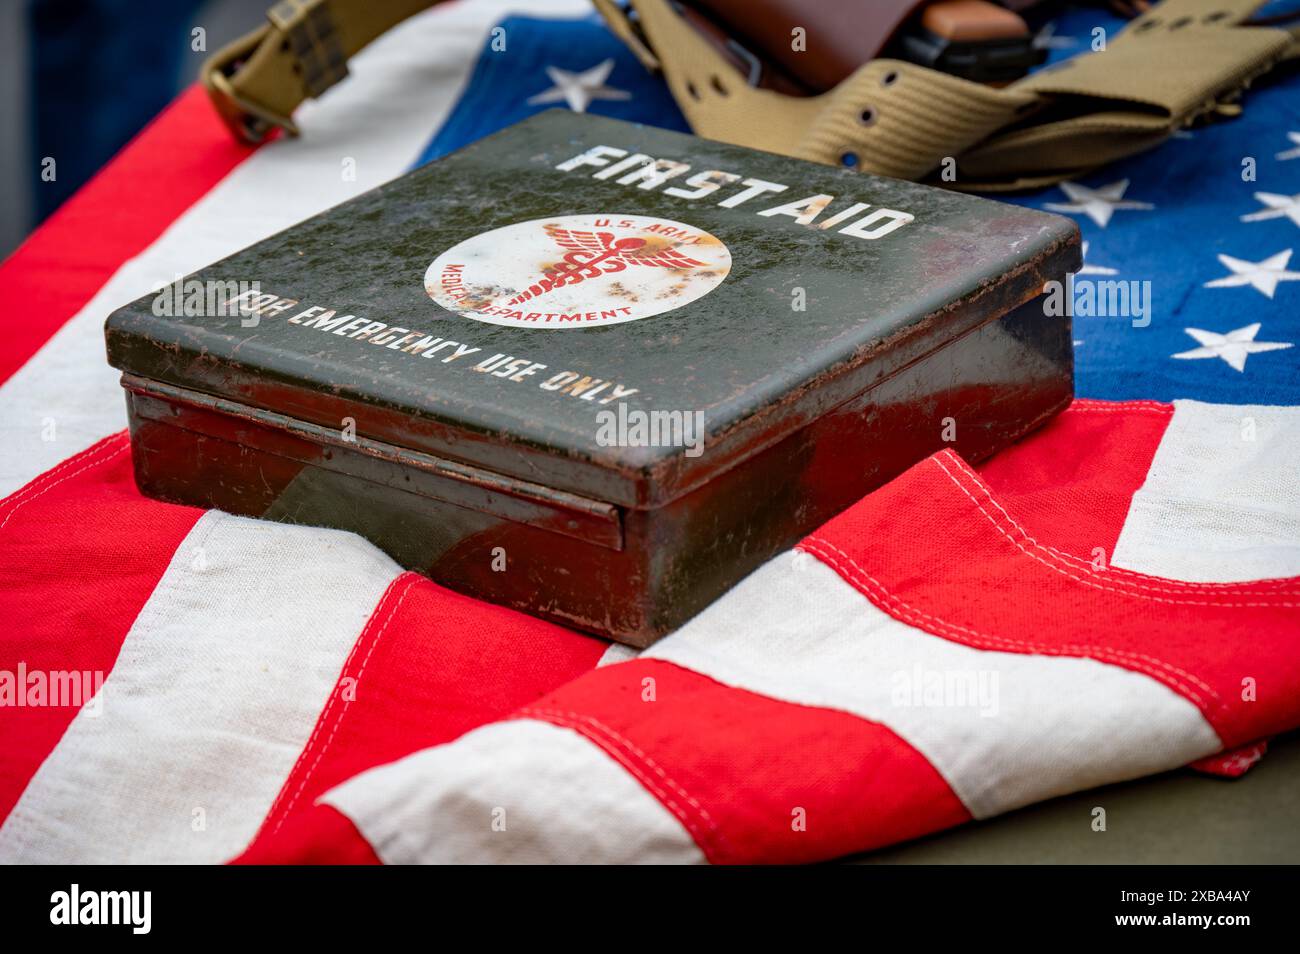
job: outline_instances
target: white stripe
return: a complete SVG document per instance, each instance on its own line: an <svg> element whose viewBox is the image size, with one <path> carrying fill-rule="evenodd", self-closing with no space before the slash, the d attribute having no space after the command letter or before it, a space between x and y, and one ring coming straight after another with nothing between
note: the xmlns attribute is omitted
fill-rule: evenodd
<svg viewBox="0 0 1300 954"><path fill-rule="evenodd" d="M305 103L297 116L304 133L299 139L284 138L259 149L183 215L145 251L129 262L0 389L0 495L6 495L68 457L125 426L125 410L117 373L104 363L103 322L111 311L161 286L405 172L451 110L493 24L524 5L520 0L474 0L431 9L381 37L350 62L351 76L318 100ZM527 13L582 16L590 11L582 0L529 0ZM355 159L356 181L343 181L344 159ZM141 201L148 201L148 183L141 183Z"/></svg>
<svg viewBox="0 0 1300 954"><path fill-rule="evenodd" d="M364 773L335 788L320 799L347 815L385 863L703 863L704 857L685 829L651 793L595 745L571 730L532 720L514 720L481 727L449 744L428 749Z"/></svg>
<svg viewBox="0 0 1300 954"><path fill-rule="evenodd" d="M1160 683L1141 674L1090 659L985 651L967 647L908 626L877 608L833 570L807 554L785 554L765 565L676 633L646 650L641 657L668 660L731 685L794 703L839 709L886 725L929 759L975 817L986 817L1056 795L1177 767L1223 748L1214 731L1193 704ZM948 680L968 695L925 695Z"/></svg>
<svg viewBox="0 0 1300 954"><path fill-rule="evenodd" d="M1135 494L1112 558L1112 565L1160 577L1197 582L1235 582L1300 575L1300 407L1212 405L1193 401L1176 401L1174 413L1155 455L1143 487Z"/></svg>
<svg viewBox="0 0 1300 954"><path fill-rule="evenodd" d="M387 585L400 572L394 563L360 538L337 531L277 525L209 512L192 529L126 637L119 656L95 703L78 712L62 739L36 773L0 831L0 861L8 863L222 862L239 853L257 831L305 744L353 646Z"/></svg>
<svg viewBox="0 0 1300 954"><path fill-rule="evenodd" d="M640 655L641 649L618 643L611 643L597 662L596 667L598 668L635 659Z"/></svg>

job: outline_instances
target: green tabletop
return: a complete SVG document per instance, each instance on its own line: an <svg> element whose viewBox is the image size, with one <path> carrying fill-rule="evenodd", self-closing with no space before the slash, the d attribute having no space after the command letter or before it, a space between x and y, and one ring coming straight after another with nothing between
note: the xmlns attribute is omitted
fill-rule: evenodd
<svg viewBox="0 0 1300 954"><path fill-rule="evenodd" d="M853 863L963 864L1066 863L1086 864L1135 863L1172 864L1252 863L1300 863L1300 733L1292 733L1271 741L1268 753L1240 779L1221 779L1185 769L1050 800L1003 816L850 859ZM1106 810L1106 831L1093 831L1093 809L1099 806Z"/></svg>

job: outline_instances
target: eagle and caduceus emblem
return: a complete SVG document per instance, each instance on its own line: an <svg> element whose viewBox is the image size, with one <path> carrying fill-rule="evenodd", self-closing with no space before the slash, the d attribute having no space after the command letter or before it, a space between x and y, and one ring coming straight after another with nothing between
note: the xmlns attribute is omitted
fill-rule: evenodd
<svg viewBox="0 0 1300 954"><path fill-rule="evenodd" d="M517 305L562 286L578 284L588 279L622 271L629 265L674 268L696 268L707 264L690 257L672 247L647 247L647 239L637 237L617 238L612 232L575 230L549 225L544 229L560 248L567 250L561 261L545 270L542 276L509 301L508 305Z"/></svg>

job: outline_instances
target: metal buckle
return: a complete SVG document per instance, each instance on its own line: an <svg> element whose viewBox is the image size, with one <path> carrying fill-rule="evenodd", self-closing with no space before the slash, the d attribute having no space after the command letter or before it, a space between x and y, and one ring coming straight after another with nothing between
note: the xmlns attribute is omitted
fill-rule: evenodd
<svg viewBox="0 0 1300 954"><path fill-rule="evenodd" d="M204 84L219 117L236 138L253 145L261 143L273 129L280 128L293 137L299 134L298 128L291 118L275 115L239 97L232 88L226 75L218 70L211 70L204 75Z"/></svg>
<svg viewBox="0 0 1300 954"><path fill-rule="evenodd" d="M219 50L205 63L201 73L201 78L219 117L237 139L255 145L263 141L274 128L281 128L291 135L298 135L298 129L290 117L275 114L253 102L243 99L233 88L230 79L256 50L271 32L271 27L266 25Z"/></svg>
<svg viewBox="0 0 1300 954"><path fill-rule="evenodd" d="M308 97L316 97L348 75L347 58L327 0L282 0L268 10L267 16L272 25L286 36L291 51L296 57L301 68L300 76Z"/></svg>
<svg viewBox="0 0 1300 954"><path fill-rule="evenodd" d="M761 60L751 51L734 38L728 38L726 42L728 48L741 60L746 64L746 82L749 87L758 88L762 82L764 66Z"/></svg>

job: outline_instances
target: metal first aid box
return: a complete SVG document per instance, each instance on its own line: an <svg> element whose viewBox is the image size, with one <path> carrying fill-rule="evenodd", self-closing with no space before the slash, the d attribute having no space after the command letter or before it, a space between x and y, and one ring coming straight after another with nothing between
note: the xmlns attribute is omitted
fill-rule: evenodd
<svg viewBox="0 0 1300 954"><path fill-rule="evenodd" d="M311 218L113 313L106 324L109 362L123 372L137 483L149 496L273 520L355 530L403 564L455 590L636 645L645 645L684 622L757 566L907 467L946 446L975 462L1014 442L1072 400L1071 320L1048 306L1047 289L1080 266L1079 232L1064 218L921 185L869 176L646 127L552 110Z"/></svg>

